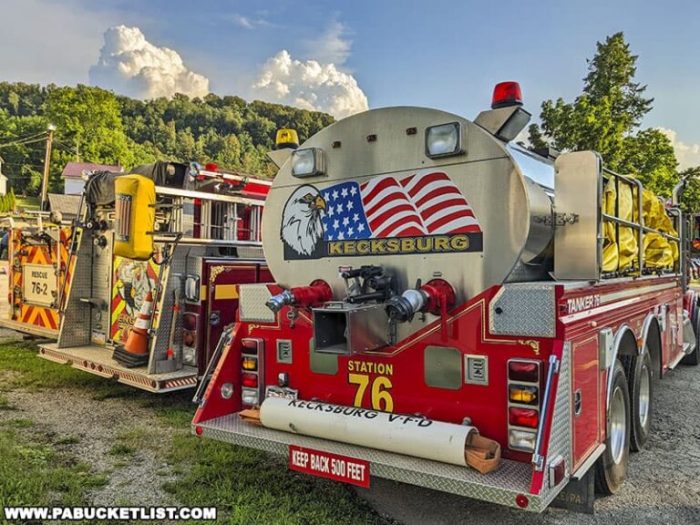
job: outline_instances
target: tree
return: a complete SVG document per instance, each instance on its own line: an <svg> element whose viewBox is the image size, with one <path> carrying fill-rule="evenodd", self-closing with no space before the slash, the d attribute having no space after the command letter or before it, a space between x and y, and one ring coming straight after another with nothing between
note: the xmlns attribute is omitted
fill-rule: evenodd
<svg viewBox="0 0 700 525"><path fill-rule="evenodd" d="M583 92L570 104L560 98L555 102L549 100L542 103L541 126L533 125L529 127L531 143L536 146L551 145L558 150L595 150L601 154L607 167L622 173L636 175L651 189L668 196L678 178L676 173L677 161L670 141L660 131L652 129L638 130L641 120L652 108L653 99L643 97L647 87L635 81L637 56L633 55L621 32L608 37L604 42L598 42L595 56L588 63L588 73L584 80Z"/></svg>

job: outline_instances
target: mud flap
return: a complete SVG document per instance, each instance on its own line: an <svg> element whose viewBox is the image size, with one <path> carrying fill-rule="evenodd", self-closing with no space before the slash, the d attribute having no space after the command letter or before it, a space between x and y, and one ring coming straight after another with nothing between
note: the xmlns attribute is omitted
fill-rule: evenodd
<svg viewBox="0 0 700 525"><path fill-rule="evenodd" d="M566 487L561 491L551 504L552 507L562 508L570 511L589 514L594 514L594 501L595 497L594 482L594 468L590 468L586 474L580 480L570 480Z"/></svg>

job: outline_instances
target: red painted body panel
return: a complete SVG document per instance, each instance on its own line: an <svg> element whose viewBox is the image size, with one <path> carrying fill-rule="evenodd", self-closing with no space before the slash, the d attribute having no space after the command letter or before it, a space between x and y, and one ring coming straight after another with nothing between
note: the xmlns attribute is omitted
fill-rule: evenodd
<svg viewBox="0 0 700 525"><path fill-rule="evenodd" d="M649 277L573 287L555 284L556 309L550 313L556 317L556 338L544 338L495 336L489 333L488 304L501 287L493 287L449 312L444 334L439 319L395 346L380 351L337 357L337 368L320 373L312 370L309 350L312 337L311 310L302 308L296 310L286 307L279 313L275 324L237 323L233 341L207 390L205 406L197 411L194 424L240 410L240 338L255 337L265 340L265 385L276 384L279 372L288 373L290 387L298 390L300 399L313 399L343 405L358 406L402 413L418 413L436 420L459 423L467 416L483 435L501 442L504 457L529 462L533 455L508 449L507 396L507 361L513 358L540 359L542 377L546 377L549 355L560 357L565 350L572 354L572 389L571 394L573 471L605 438L607 372L601 364L598 337L602 328L611 328L615 334L625 325L632 329L639 347L645 343L645 328L652 322L660 322L666 329L661 331L662 370L682 353L682 330L683 294L677 277ZM430 345L455 348L462 356L463 374L465 354L488 356L488 385L463 384L455 389L433 387L426 384L424 368L424 351ZM291 340L293 348L293 362L288 364L277 362L276 343L278 339ZM542 451L548 450L552 410L547 413L542 435ZM531 493L538 493L545 479L543 471L533 471ZM233 383L234 396L224 401L218 392L224 382ZM574 415L573 396L579 388L583 397L580 415ZM282 289L272 284L269 291L275 295ZM391 402L389 406L381 392L388 392ZM560 379L555 375L553 393Z"/></svg>
<svg viewBox="0 0 700 525"><path fill-rule="evenodd" d="M599 367L598 350L598 338L596 334L591 334L580 338L572 342L571 348L572 356L572 396L580 395L580 410L576 413L576 406L573 407L573 425L572 442L574 462L574 470L578 465L598 444L601 437L600 428L600 396L598 395L602 378Z"/></svg>

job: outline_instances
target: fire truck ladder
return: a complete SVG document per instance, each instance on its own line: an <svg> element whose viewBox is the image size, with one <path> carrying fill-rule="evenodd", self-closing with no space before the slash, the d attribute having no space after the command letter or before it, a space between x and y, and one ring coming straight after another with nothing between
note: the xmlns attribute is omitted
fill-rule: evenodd
<svg viewBox="0 0 700 525"><path fill-rule="evenodd" d="M193 402L198 405L202 402L204 394L222 355L224 348L227 348L230 344L232 340L232 335L234 324L230 324L225 326L207 367L200 381L194 396L193 398Z"/></svg>
<svg viewBox="0 0 700 525"><path fill-rule="evenodd" d="M206 194L199 192L158 186L156 190L158 195L166 196L172 199L171 209L172 216L170 233L181 233L180 244L194 244L199 245L208 244L237 247L242 246L260 247L261 243L261 231L263 201L236 195ZM195 225L195 218L190 211L195 200L199 201L201 208L200 215ZM168 242L167 234L156 232L153 239L157 242ZM199 236L194 235L195 226L199 227ZM243 228L243 217L247 218L247 224Z"/></svg>

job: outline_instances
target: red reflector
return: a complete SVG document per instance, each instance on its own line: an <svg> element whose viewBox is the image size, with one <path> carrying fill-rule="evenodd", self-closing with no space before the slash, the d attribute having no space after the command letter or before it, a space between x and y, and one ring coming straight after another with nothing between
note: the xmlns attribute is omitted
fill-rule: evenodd
<svg viewBox="0 0 700 525"><path fill-rule="evenodd" d="M528 507L529 503L528 497L523 494L518 494L515 499L517 506L524 509Z"/></svg>
<svg viewBox="0 0 700 525"><path fill-rule="evenodd" d="M519 83L512 81L505 81L497 84L494 88L491 107L494 109L515 105L522 105L522 93Z"/></svg>
<svg viewBox="0 0 700 525"><path fill-rule="evenodd" d="M556 463L550 465L550 476L549 483L552 488L558 485L564 478L565 473L566 469L566 465L564 459L560 458Z"/></svg>
<svg viewBox="0 0 700 525"><path fill-rule="evenodd" d="M252 388L256 388L258 385L258 379L257 375L253 374L243 374L242 378L242 382L243 386Z"/></svg>
<svg viewBox="0 0 700 525"><path fill-rule="evenodd" d="M509 371L508 376L511 381L539 382L539 363L534 362L512 361L508 365Z"/></svg>
<svg viewBox="0 0 700 525"><path fill-rule="evenodd" d="M202 435L203 433L203 428L201 426L197 426L196 425L195 430L196 435Z"/></svg>
<svg viewBox="0 0 700 525"><path fill-rule="evenodd" d="M537 428L538 424L538 413L535 409L515 408L509 408L509 421L511 425L533 428Z"/></svg>

